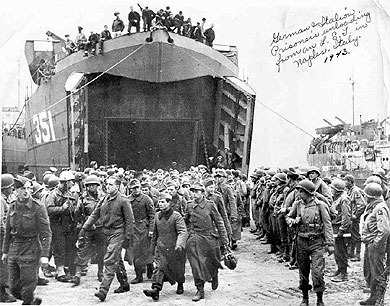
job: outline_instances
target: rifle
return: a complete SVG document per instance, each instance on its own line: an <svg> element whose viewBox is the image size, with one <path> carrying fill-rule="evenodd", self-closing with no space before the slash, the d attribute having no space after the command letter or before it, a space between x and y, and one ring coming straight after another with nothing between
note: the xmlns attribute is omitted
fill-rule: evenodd
<svg viewBox="0 0 390 306"><path fill-rule="evenodd" d="M143 9L140 5L141 4L137 3L137 4L140 9L142 13Z"/></svg>

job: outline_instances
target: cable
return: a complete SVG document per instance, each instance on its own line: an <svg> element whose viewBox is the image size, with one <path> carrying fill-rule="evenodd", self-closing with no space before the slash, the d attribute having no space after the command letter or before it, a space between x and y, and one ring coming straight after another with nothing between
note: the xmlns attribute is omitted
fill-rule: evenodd
<svg viewBox="0 0 390 306"><path fill-rule="evenodd" d="M48 107L42 110L41 111L41 112L45 112L46 111L63 101L70 97L71 95L76 93L87 86L94 82L108 72L124 61L145 46L145 43L142 44L142 45L129 54L127 55L122 59L101 73L90 81L85 84L73 92L67 95ZM25 123L26 123L31 120L32 120L33 117L31 117L27 119L26 118Z"/></svg>
<svg viewBox="0 0 390 306"><path fill-rule="evenodd" d="M20 111L18 116L16 120L13 125L7 133L7 135L10 135L11 131L12 132L21 116L25 108L26 104L26 101L28 100L26 100L23 106L21 111ZM2 135L5 135L5 133L2 133Z"/></svg>
<svg viewBox="0 0 390 306"><path fill-rule="evenodd" d="M291 121L262 102L261 102L256 99L255 98L255 103L258 102L270 111L272 112L303 132L313 138L317 138L308 132ZM181 51L185 53L199 63L208 69L214 74L221 78L222 79L227 80L226 77L225 77L221 75L217 72L212 69L186 51L185 52L184 48L179 48ZM336 150L333 152L343 157L353 164L357 166L358 166L358 164L346 156Z"/></svg>

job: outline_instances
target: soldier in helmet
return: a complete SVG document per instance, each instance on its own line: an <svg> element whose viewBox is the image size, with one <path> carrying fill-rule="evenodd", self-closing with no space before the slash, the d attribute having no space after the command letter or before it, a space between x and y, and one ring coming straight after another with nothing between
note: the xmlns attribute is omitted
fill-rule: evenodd
<svg viewBox="0 0 390 306"><path fill-rule="evenodd" d="M186 215L184 219L186 223L189 234L186 247L187 257L190 263L195 284L197 291L192 301L198 301L204 298L204 286L205 282L211 281L213 290L218 289L218 269L222 268L220 261L221 255L219 245L223 245L225 250L229 242L223 221L214 203L205 198L205 190L203 185L199 183L195 183L191 186L191 190L194 200L187 203L187 208ZM220 239L218 242L218 235Z"/></svg>
<svg viewBox="0 0 390 306"><path fill-rule="evenodd" d="M2 256L3 239L5 231L6 219L9 208L9 196L13 193L14 187L14 177L10 174L1 174L1 187L0 220L0 256ZM8 286L8 267L6 263L0 260L0 302L8 303L9 302L15 302L16 300L13 296L9 294L6 290Z"/></svg>
<svg viewBox="0 0 390 306"><path fill-rule="evenodd" d="M223 169L217 169L215 175L216 191L217 191L221 194L228 218L233 231L233 226L232 224L238 221L237 203L233 189L227 184L226 183L227 178L226 171Z"/></svg>
<svg viewBox="0 0 390 306"><path fill-rule="evenodd" d="M129 197L134 215L135 224L134 225L134 234L133 239L134 243L133 254L133 261L136 277L131 282L131 284L135 284L143 282L143 272L147 266L149 271L148 275L150 278L153 270L153 255L150 251L150 239L153 234L155 211L153 202L150 197L141 193L141 185L138 179L134 179L130 181L129 186L131 190L131 194Z"/></svg>
<svg viewBox="0 0 390 306"><path fill-rule="evenodd" d="M297 186L299 193L300 200L296 201L286 218L286 222L290 225L297 225L297 261L299 269L300 281L299 287L302 291L303 295L301 306L309 306L309 297L308 292L313 287L317 296L317 306L324 306L323 297L323 293L325 289L324 274L324 267L325 263L324 256L324 245L326 251L331 255L334 250L334 242L331 222L326 203L315 198L315 186L310 180L302 180ZM309 285L309 276L311 268L313 286Z"/></svg>
<svg viewBox="0 0 390 306"><path fill-rule="evenodd" d="M315 191L323 196L326 199L322 199L328 201L329 206L332 202L332 194L330 189L328 185L320 178L321 174L319 169L317 167L313 166L309 168L307 172L307 176L310 181L312 181L315 186Z"/></svg>
<svg viewBox="0 0 390 306"><path fill-rule="evenodd" d="M281 208L281 213L287 216L291 210L294 202L299 199L299 192L296 188L297 184L298 184L297 179L298 181L299 174L294 168L290 168L287 172L287 188L285 192L285 199L283 204ZM296 227L287 227L287 248L289 252L289 258L284 258L290 260L288 265L289 269L297 269L296 262L296 246L295 239L296 239L295 235Z"/></svg>
<svg viewBox="0 0 390 306"><path fill-rule="evenodd" d="M103 276L103 261L105 249L104 248L104 235L102 229L102 223L99 219L90 230L85 230L85 237L79 238L78 243L77 257L75 261L76 267L76 274L72 281L76 286L80 284L80 277L84 274L87 269L89 260L91 259L93 251L93 245L95 246L95 250L97 254L98 271L97 276L98 280L102 282ZM98 188L100 185L100 181L98 177L94 175L89 175L84 182L86 188L85 193L79 198L75 214L78 223L82 226L87 219L92 213L97 206L99 201L102 199L103 195L98 192Z"/></svg>
<svg viewBox="0 0 390 306"><path fill-rule="evenodd" d="M351 261L360 261L361 246L360 223L361 216L365 210L366 204L363 196L362 191L359 187L355 185L355 179L350 173L344 177L344 179L347 191L347 194L350 199L351 203L351 218L352 222L351 227L351 235L349 255Z"/></svg>
<svg viewBox="0 0 390 306"><path fill-rule="evenodd" d="M334 254L336 262L338 267L332 276L332 281L337 282L342 282L348 280L348 276L347 271L348 264L347 239L344 237L350 236L351 216L351 204L350 200L345 191L345 182L339 178L335 178L331 184L331 188L333 196L333 201L332 206L337 212L337 217L332 220L333 231L335 238L335 250Z"/></svg>
<svg viewBox="0 0 390 306"><path fill-rule="evenodd" d="M365 244L364 265L363 269L366 282L370 287L370 297L366 300L360 302L360 305L383 305L384 296L387 285L387 274L385 270L384 261L386 253L385 246L390 235L390 211L383 199L382 194L383 191L380 185L376 183L369 183L364 187L364 192L366 196L367 206L363 216L362 240Z"/></svg>
<svg viewBox="0 0 390 306"><path fill-rule="evenodd" d="M172 198L170 194L166 193L161 193L158 201L160 210L156 215L154 222L154 231L152 241L152 248L157 247L160 258L160 264L154 278L151 290L143 290L145 295L151 297L155 300L159 300L159 293L162 289L164 280L168 281L172 284L178 282L176 294L183 294L183 284L185 280L185 249L188 233L183 217L178 212L173 210L171 203Z"/></svg>
<svg viewBox="0 0 390 306"><path fill-rule="evenodd" d="M215 190L215 182L212 178L205 181L204 180L205 193L205 197L209 200L214 202L223 220L227 233L228 236L230 240L230 238L232 234L232 229L225 208L222 198L221 194Z"/></svg>
<svg viewBox="0 0 390 306"><path fill-rule="evenodd" d="M59 183L49 194L46 199L46 204L47 210L50 220L50 224L53 235L53 242L52 249L56 266L56 280L63 282L68 282L75 273L75 266L74 262L76 257L77 251L75 244L77 240L77 224L75 217L76 199L71 196L70 190L74 184L75 177L71 171L64 171L60 173ZM68 271L65 271L65 266L68 266Z"/></svg>
<svg viewBox="0 0 390 306"><path fill-rule="evenodd" d="M286 182L287 178L285 173L277 173L271 178L275 186L269 200L270 224L270 231L269 235L271 248L268 254L275 253L279 253L276 255L280 255L284 254L281 244L281 235L279 226L278 222L278 218L280 214L280 208L284 201L284 190L286 186ZM283 238L287 238L287 233L283 234ZM286 241L283 242L286 244Z"/></svg>
<svg viewBox="0 0 390 306"><path fill-rule="evenodd" d="M110 287L116 273L122 290L117 293L129 291L129 284L124 284L122 277L125 272L124 265L121 256L122 248L127 248L133 246L133 228L134 218L130 202L127 197L119 193L119 189L121 182L117 176L112 176L107 179L107 195L102 199L84 224L79 233L79 237L85 237L85 232L91 229L96 222L100 219L102 223L102 227L105 238L105 245L104 268L103 279L100 285L99 291L94 295L102 301L105 300Z"/></svg>
<svg viewBox="0 0 390 306"><path fill-rule="evenodd" d="M39 305L43 301L39 298L33 296L38 280L38 269L40 264L47 265L51 238L51 232L49 224L49 219L44 205L35 200L31 196L32 182L26 178L22 177L18 177L14 182L17 197L10 205L9 212L7 216L2 253L2 261L8 261L10 288L11 293L17 298L23 300L23 305ZM1 278L5 277L2 274Z"/></svg>

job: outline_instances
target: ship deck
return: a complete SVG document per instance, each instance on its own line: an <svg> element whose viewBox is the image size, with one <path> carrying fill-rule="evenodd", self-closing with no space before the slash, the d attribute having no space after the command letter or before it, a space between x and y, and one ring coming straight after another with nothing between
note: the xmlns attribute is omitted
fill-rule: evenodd
<svg viewBox="0 0 390 306"><path fill-rule="evenodd" d="M135 33L130 35L124 35L104 42L103 54L93 56L83 57L83 50L68 56L58 61L56 67L56 74L67 71L67 73L77 72L89 74L103 72L132 79L151 82L171 82L178 81L206 76L225 77L238 77L239 70L238 66L220 52L204 44L180 35L159 29L152 32ZM169 37L174 41L168 42ZM147 42L148 38L153 41Z"/></svg>

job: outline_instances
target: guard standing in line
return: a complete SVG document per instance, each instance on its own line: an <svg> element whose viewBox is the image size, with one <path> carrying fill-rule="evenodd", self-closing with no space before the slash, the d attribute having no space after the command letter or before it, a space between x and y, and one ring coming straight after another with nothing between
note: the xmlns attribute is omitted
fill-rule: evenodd
<svg viewBox="0 0 390 306"><path fill-rule="evenodd" d="M102 221L99 219L91 229L85 231L85 237L79 238L77 256L75 261L76 267L76 274L72 281L76 286L80 284L80 279L87 269L89 260L91 259L94 248L97 254L98 271L97 276L99 281L102 281L103 277L104 253L105 253L104 244L104 235L102 231ZM79 199L75 214L79 224L82 226L85 221L92 213L102 198L104 194L99 194L98 189L100 185L100 181L98 177L94 175L91 175L86 178L85 182L86 192ZM94 243L95 248L92 247Z"/></svg>
<svg viewBox="0 0 390 306"><path fill-rule="evenodd" d="M317 167L313 166L312 165L307 172L307 176L312 183L314 184L316 189L315 191L320 194L324 196L328 202L327 204L330 205L332 202L332 194L330 189L328 186L320 177L321 174L319 169Z"/></svg>
<svg viewBox="0 0 390 306"><path fill-rule="evenodd" d="M360 305L383 305L384 297L387 285L387 280L388 276L385 272L384 260L386 255L386 251L385 246L390 235L390 212L382 196L382 189L380 185L376 183L370 183L365 186L364 191L367 201L367 206L363 216L364 222L362 230L362 240L365 244L364 265L363 269L366 282L370 285L370 297L366 300L360 302Z"/></svg>
<svg viewBox="0 0 390 306"><path fill-rule="evenodd" d="M153 273L153 254L150 250L150 239L152 238L153 232L155 212L153 201L148 196L141 193L141 185L138 179L134 179L130 181L131 196L129 196L134 216L134 228L133 237L134 245L132 257L136 276L130 283L135 284L143 282L143 273L146 267L147 271L147 277L150 279Z"/></svg>
<svg viewBox="0 0 390 306"><path fill-rule="evenodd" d="M361 246L360 223L361 216L364 212L366 205L365 201L362 194L362 190L357 186L355 184L355 178L351 174L347 174L344 178L348 196L351 202L351 218L352 222L351 227L351 236L349 254L350 260L353 262L360 261Z"/></svg>
<svg viewBox="0 0 390 306"><path fill-rule="evenodd" d="M84 224L79 234L79 237L85 237L85 232L90 229L100 219L102 222L103 232L105 236L105 242L106 250L104 258L104 266L103 279L100 285L99 291L94 295L102 301L105 300L111 284L116 273L120 285L129 287L129 285L124 283L123 272L121 272L124 268L123 262L121 256L122 248L127 248L133 245L133 227L134 217L130 202L127 197L119 193L119 189L121 182L117 176L112 176L107 179L107 196L101 201Z"/></svg>
<svg viewBox="0 0 390 306"><path fill-rule="evenodd" d="M348 265L348 256L346 240L345 236L349 234L350 236L351 218L351 203L345 191L345 182L337 178L332 181L331 186L333 197L333 201L332 206L337 212L337 217L332 220L333 232L335 236L335 248L334 252L335 260L337 264L338 268L332 276L332 281L336 282L340 282L347 281L348 279L347 269Z"/></svg>
<svg viewBox="0 0 390 306"><path fill-rule="evenodd" d="M164 280L170 281L171 285L177 282L177 287L176 294L183 294L184 290L183 285L185 281L185 264L186 258L185 253L185 249L188 233L183 217L178 212L173 210L171 204L172 196L166 193L161 193L159 197L159 202L160 212L157 213L154 222L154 230L152 242L152 246L153 250L157 246L160 258L160 264L154 278L151 290L143 290L144 294L155 300L159 300L159 293L162 289Z"/></svg>
<svg viewBox="0 0 390 306"><path fill-rule="evenodd" d="M208 281L212 281L212 290L218 289L218 269L223 268L220 262L221 256L219 245L221 244L225 250L229 242L223 221L214 203L206 199L204 195L205 191L204 186L199 183L195 183L191 188L194 198L194 200L187 203L187 211L184 219L186 223L189 235L187 242L186 249L187 257L190 263L195 284L197 291L195 295L191 300L198 301L204 298L204 283ZM218 235L216 232L218 229Z"/></svg>
<svg viewBox="0 0 390 306"><path fill-rule="evenodd" d="M299 175L294 168L290 168L287 172L287 189L285 195L285 200L280 211L286 216L291 210L294 202L299 199L299 193L297 188L296 190L297 182ZM289 269L297 269L296 262L296 247L295 238L296 227L287 227L287 240L288 242L287 249L289 253L285 259L289 259L289 263L288 265Z"/></svg>
<svg viewBox="0 0 390 306"><path fill-rule="evenodd" d="M14 187L14 177L10 174L1 174L1 187L0 220L0 259L2 255L3 240L5 231L6 219L9 208L9 196L13 193ZM17 300L13 296L9 294L6 290L8 286L8 265L4 262L0 260L0 276L1 274L0 283L0 302L5 303L15 302Z"/></svg>
<svg viewBox="0 0 390 306"><path fill-rule="evenodd" d="M23 305L41 305L42 299L33 296L38 280L38 271L40 264L44 265L48 265L48 259L51 240L51 232L47 212L44 205L34 200L31 196L32 182L22 176L17 179L13 179L17 196L15 200L11 203L7 216L2 255L2 261L8 261L9 273L9 284L11 293L17 298L23 300Z"/></svg>
<svg viewBox="0 0 390 306"><path fill-rule="evenodd" d="M300 282L299 288L302 290L303 296L301 306L309 306L309 297L308 293L312 287L309 283L309 275L311 269L313 286L317 296L317 306L324 306L323 297L323 293L325 289L324 274L325 263L324 256L324 245L326 251L331 255L334 251L334 243L331 220L328 211L327 205L323 202L315 198L315 186L310 180L303 180L297 186L300 198L293 206L285 221L290 225L298 225L297 242L297 263L299 268Z"/></svg>

